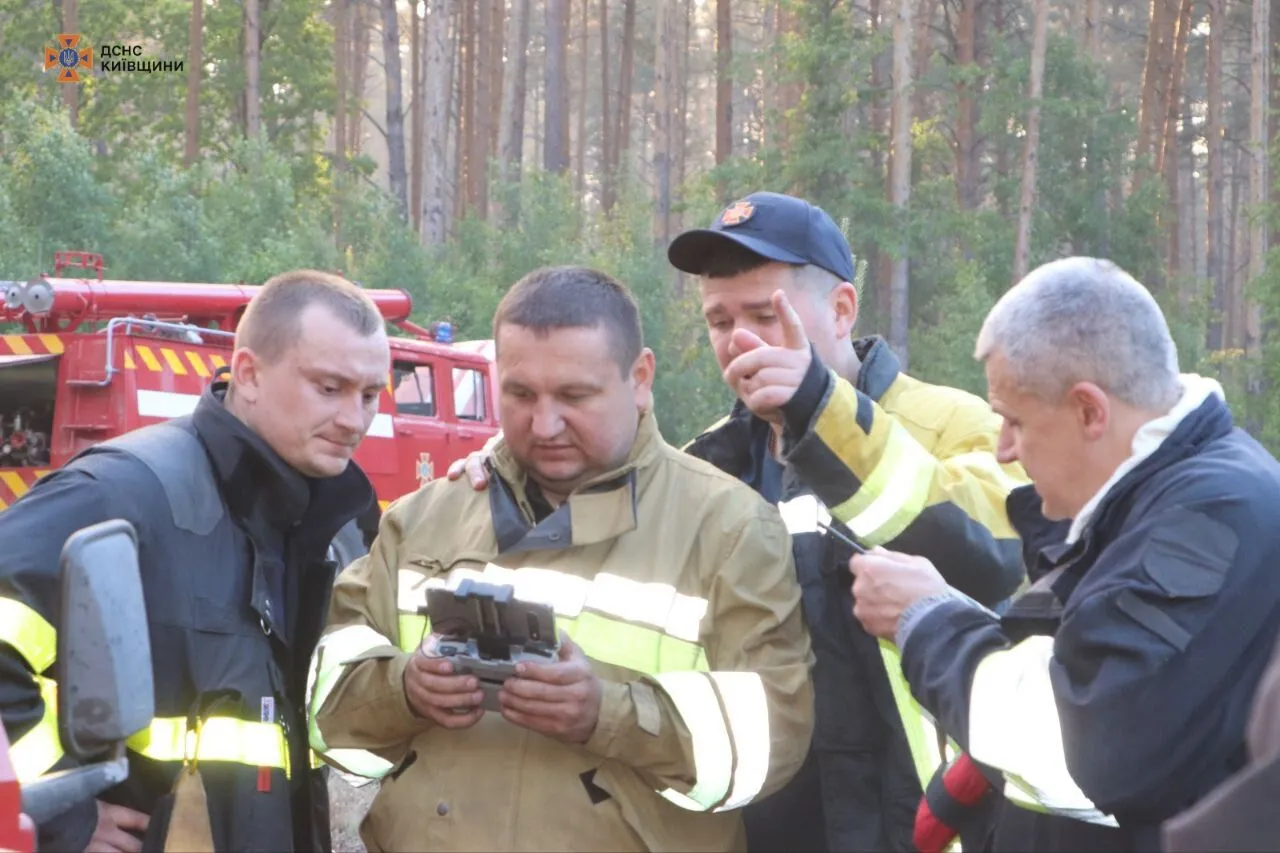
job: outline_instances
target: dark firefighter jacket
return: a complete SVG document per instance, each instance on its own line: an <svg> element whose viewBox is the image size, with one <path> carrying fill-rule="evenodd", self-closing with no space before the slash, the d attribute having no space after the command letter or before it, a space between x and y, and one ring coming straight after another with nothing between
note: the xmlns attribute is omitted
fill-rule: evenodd
<svg viewBox="0 0 1280 853"><path fill-rule="evenodd" d="M1026 480L1019 466L998 466L994 454L1001 424L985 402L959 390L924 383L902 373L897 358L881 338L871 337L854 342L862 365L855 387L837 377L814 355L809 373L786 410L783 466L770 454L770 427L738 402L729 417L694 440L685 450L740 478L780 506L793 536L793 548L815 655L815 731L807 763L785 789L745 810L751 850L912 851L913 823L923 787L941 760L937 736L907 694L895 652L865 632L853 617L848 546L816 529L819 520L861 542L925 556L944 569L951 584L990 606L1012 595L1023 578L1018 542L1005 513L1006 494Z"/></svg>
<svg viewBox="0 0 1280 853"><path fill-rule="evenodd" d="M366 509L375 497L366 476L353 464L338 478L311 480L301 476L223 407L224 382L209 386L192 414L97 445L47 476L0 517L0 712L14 745L20 779L69 765L58 743L52 697L58 612L56 608L59 555L65 539L77 529L112 518L128 519L136 528L153 659L156 715L151 727L129 740L129 779L101 798L153 815L145 849L161 849L166 819L163 806L181 763L189 713L195 708L209 714L200 734L199 767L206 788L214 841L218 851L329 849L327 798L322 770L310 770L304 699L309 659L324 622L335 566L326 560L328 545L340 527ZM95 827L96 807L90 800L40 829L40 849L83 850Z"/></svg>
<svg viewBox="0 0 1280 853"><path fill-rule="evenodd" d="M1252 439L1236 428L1222 398L1211 394L1180 421L1157 449L1116 481L1103 497L1078 541L1068 545L1061 526L1045 522L1033 489L1018 490L1010 499L1010 514L1022 535L1032 584L1001 618L961 601L945 601L921 617L903 641L904 671L916 697L978 762L1003 772L1003 792L993 849L1010 851L1159 850L1161 823L1190 806L1244 765L1246 717L1280 629L1280 528L1273 519L1280 502L1280 464Z"/></svg>

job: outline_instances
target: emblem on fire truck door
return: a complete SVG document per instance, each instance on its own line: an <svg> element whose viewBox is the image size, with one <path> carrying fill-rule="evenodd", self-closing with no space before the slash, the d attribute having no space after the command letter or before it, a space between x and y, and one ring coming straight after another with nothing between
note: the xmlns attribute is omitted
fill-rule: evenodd
<svg viewBox="0 0 1280 853"><path fill-rule="evenodd" d="M420 454L417 464L417 480L421 486L434 479L434 469L430 454L427 451Z"/></svg>

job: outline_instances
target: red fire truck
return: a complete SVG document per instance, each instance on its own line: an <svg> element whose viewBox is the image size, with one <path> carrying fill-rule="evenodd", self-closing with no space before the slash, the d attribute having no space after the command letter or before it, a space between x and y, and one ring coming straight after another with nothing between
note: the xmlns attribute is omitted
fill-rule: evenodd
<svg viewBox="0 0 1280 853"><path fill-rule="evenodd" d="M0 512L27 491L38 478L63 464L80 450L141 426L189 413L214 372L228 363L235 327L257 286L103 279L103 257L87 252L57 252L52 276L42 274L26 282L0 283L4 298L0 323L21 324L25 333L0 335ZM440 343L433 332L409 321L413 301L407 291L367 290L390 325L404 334L391 337L393 368L371 429L355 457L373 482L381 507L443 472L451 462L480 447L498 430L491 359L486 342ZM333 543L343 564L364 551L358 530L351 526ZM71 267L93 272L92 277L61 277Z"/></svg>

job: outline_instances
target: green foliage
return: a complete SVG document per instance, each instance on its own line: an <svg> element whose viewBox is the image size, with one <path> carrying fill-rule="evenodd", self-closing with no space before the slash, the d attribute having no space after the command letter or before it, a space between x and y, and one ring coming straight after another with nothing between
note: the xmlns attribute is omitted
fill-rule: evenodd
<svg viewBox="0 0 1280 853"><path fill-rule="evenodd" d="M926 381L960 388L985 397L986 391L985 374L982 365L973 358L974 345L986 315L994 300L985 280L979 262L954 258L953 263L954 275L951 288L937 297L929 306L933 316L916 323L911 330L910 348L916 376Z"/></svg>

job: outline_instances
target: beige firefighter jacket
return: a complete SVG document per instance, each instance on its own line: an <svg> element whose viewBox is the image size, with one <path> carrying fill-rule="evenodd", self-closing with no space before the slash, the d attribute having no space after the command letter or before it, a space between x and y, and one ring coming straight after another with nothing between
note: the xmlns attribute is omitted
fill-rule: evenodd
<svg viewBox="0 0 1280 853"><path fill-rule="evenodd" d="M737 850L745 846L739 808L782 787L798 769L809 747L812 727L811 655L787 531L776 509L734 479L668 445L647 413L626 465L585 485L536 526L521 474L504 443L497 444L490 462L497 474L486 491L476 493L466 481L435 481L389 506L370 554L353 563L336 582L328 626L315 656L312 679L312 747L335 766L384 779L361 831L369 850ZM417 611L430 585L455 586L467 577L516 585L516 596L554 603L558 624L583 649L604 687L598 726L585 746L570 745L518 727L490 711L468 731L444 730L413 714L405 698L402 672L430 625Z"/></svg>

